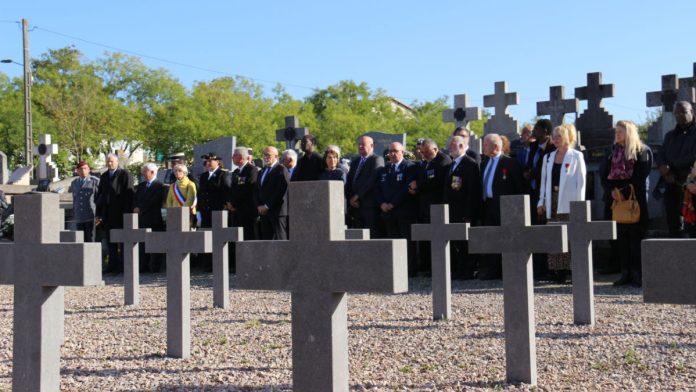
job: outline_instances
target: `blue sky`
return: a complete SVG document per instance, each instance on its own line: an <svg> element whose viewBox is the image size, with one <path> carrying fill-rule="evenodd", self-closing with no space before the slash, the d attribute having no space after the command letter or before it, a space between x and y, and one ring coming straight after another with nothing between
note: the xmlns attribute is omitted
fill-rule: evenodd
<svg viewBox="0 0 696 392"><path fill-rule="evenodd" d="M522 123L536 116L536 102L547 100L550 85L565 85L566 97L573 97L575 87L585 86L587 72L602 71L604 83L615 83L615 97L603 102L616 119L645 120L645 92L659 90L662 74L691 76L696 56L692 30L696 20L696 2L685 0L666 2L633 0L541 1L347 1L131 1L43 1L4 2L0 19L0 57L22 61L21 30L14 22L26 17L35 29L30 34L30 50L34 58L50 49L74 45L89 59L97 59L108 49L84 41L88 41L191 66L187 67L143 57L147 66L165 68L189 88L195 81L207 81L225 74L246 76L265 83L267 94L278 81L296 98L306 97L315 88L322 88L345 79L367 82L371 88L383 88L388 94L409 103L466 93L473 105L483 105L483 95L492 94L495 81L506 80L510 90L520 93L521 103L508 111ZM20 76L22 68L11 64L0 64L3 73Z"/></svg>

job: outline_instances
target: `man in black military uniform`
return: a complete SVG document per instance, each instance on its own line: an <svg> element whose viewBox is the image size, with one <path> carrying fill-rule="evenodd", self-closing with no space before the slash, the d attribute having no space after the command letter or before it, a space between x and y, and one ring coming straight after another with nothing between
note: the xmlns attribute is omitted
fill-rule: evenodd
<svg viewBox="0 0 696 392"><path fill-rule="evenodd" d="M200 157L206 160L207 164L206 166L208 170L202 173L199 177L199 186L197 194L198 204L198 209L201 215L201 227L209 229L212 225L212 211L224 210L230 188L230 180L228 171L220 167L221 158L214 153L210 153Z"/></svg>
<svg viewBox="0 0 696 392"><path fill-rule="evenodd" d="M231 187L228 200L228 208L231 212L232 222L232 226L244 228L244 240L252 240L256 239L254 228L258 213L253 197L253 193L257 183L259 171L257 167L248 162L248 149L244 147L237 147L233 153L233 162L237 167L232 174Z"/></svg>

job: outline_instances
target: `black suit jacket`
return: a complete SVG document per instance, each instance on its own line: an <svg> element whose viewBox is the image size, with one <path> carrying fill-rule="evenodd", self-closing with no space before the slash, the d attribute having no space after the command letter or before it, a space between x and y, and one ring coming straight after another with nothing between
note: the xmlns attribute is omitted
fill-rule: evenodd
<svg viewBox="0 0 696 392"><path fill-rule="evenodd" d="M465 152L466 156L470 158L472 160L479 166L481 165L481 155L475 151L470 148L468 148Z"/></svg>
<svg viewBox="0 0 696 392"><path fill-rule="evenodd" d="M524 169L530 171L530 179L526 184L526 189L534 199L538 200L540 192L541 173L545 155L556 150L555 146L549 138L546 144L544 150L540 151L536 166L534 164L534 160L536 155L539 150L539 143L536 141L530 144L530 148ZM532 189L532 181L534 181L536 185L536 189Z"/></svg>
<svg viewBox="0 0 696 392"><path fill-rule="evenodd" d="M291 181L316 181L324 170L325 168L325 164L322 156L314 152L309 155L305 155L298 160L297 164L292 173Z"/></svg>
<svg viewBox="0 0 696 392"><path fill-rule="evenodd" d="M415 164L404 158L397 169L390 163L378 170L378 181L375 193L377 204L390 203L395 207L391 211L392 215L399 218L415 218L417 215L416 201L415 197L408 192L408 186L412 181L416 180L417 174L417 168Z"/></svg>
<svg viewBox="0 0 696 392"><path fill-rule="evenodd" d="M377 181L378 168L384 167L384 157L374 154L368 156L358 176L355 175L360 162L361 156L352 159L345 188L346 199L350 200L354 195L358 195L359 202L361 208L366 207L375 208L377 205L374 194Z"/></svg>
<svg viewBox="0 0 696 392"><path fill-rule="evenodd" d="M168 188L160 181L155 179L148 189L146 181L141 182L135 189L133 208L137 208L140 210L138 218L140 228L162 229L164 226L164 222L162 218L161 210L167 195Z"/></svg>
<svg viewBox="0 0 696 392"><path fill-rule="evenodd" d="M470 159L464 156L452 172L452 165L456 164L453 160L446 168L446 174L443 186L443 203L449 204L449 214L450 222L457 223L467 222L475 224L480 217L480 213L482 198L480 171L479 167L472 158Z"/></svg>
<svg viewBox="0 0 696 392"><path fill-rule="evenodd" d="M202 213L206 213L217 210L223 210L230 188L230 183L229 172L219 167L210 178L207 171L203 173L199 176L199 185L197 193L198 204L198 208Z"/></svg>
<svg viewBox="0 0 696 392"><path fill-rule="evenodd" d="M287 216L287 194L289 178L288 171L282 164L277 163L271 168L265 167L259 172L254 194L254 202L257 207L265 205L269 208L268 217ZM263 177L264 171L268 171L264 179Z"/></svg>
<svg viewBox="0 0 696 392"><path fill-rule="evenodd" d="M228 200L235 209L233 216L235 223L243 225L252 223L257 216L258 212L254 200L254 190L257 185L259 170L256 166L246 163L241 169L237 169L232 173L231 186Z"/></svg>
<svg viewBox="0 0 696 392"><path fill-rule="evenodd" d="M492 199L486 200L485 204L483 221L485 225L500 225L500 196L524 194L525 190L521 167L516 159L503 155L501 155L497 166L493 174L492 193ZM486 156L482 162L481 171L482 184L481 193L483 199L483 188L487 185L483 183L486 169L491 160Z"/></svg>
<svg viewBox="0 0 696 392"><path fill-rule="evenodd" d="M113 176L110 176L108 170L101 174L98 190L98 195L96 209L96 216L102 219L104 229L123 228L123 214L132 212L134 190L132 177L128 171L119 168L115 171Z"/></svg>
<svg viewBox="0 0 696 392"><path fill-rule="evenodd" d="M418 165L416 185L417 183L417 193L419 208L419 217L425 219L430 218L430 205L443 203L443 191L446 178L449 173L449 168L452 162L451 158L440 151L436 155L431 162L421 161Z"/></svg>

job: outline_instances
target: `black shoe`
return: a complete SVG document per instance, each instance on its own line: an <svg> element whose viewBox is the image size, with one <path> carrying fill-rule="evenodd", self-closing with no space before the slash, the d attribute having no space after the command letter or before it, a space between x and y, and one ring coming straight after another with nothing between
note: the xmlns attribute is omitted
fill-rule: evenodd
<svg viewBox="0 0 696 392"><path fill-rule="evenodd" d="M630 286L638 288L642 287L642 283L643 282L634 280L630 282Z"/></svg>
<svg viewBox="0 0 696 392"><path fill-rule="evenodd" d="M613 282L613 286L622 286L627 285L631 283L631 279L627 276L623 275L617 281Z"/></svg>

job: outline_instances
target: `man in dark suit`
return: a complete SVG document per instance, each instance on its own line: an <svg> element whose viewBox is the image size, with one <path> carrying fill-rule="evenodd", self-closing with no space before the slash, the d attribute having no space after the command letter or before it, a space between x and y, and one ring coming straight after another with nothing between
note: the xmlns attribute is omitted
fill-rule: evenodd
<svg viewBox="0 0 696 392"><path fill-rule="evenodd" d="M314 181L318 180L320 175L325 169L325 164L322 156L315 152L316 140L315 136L308 134L301 139L301 148L304 154L298 161L291 177L291 181Z"/></svg>
<svg viewBox="0 0 696 392"><path fill-rule="evenodd" d="M165 225L162 216L161 210L166 197L168 188L156 178L158 167L153 163L147 163L142 168L142 172L143 181L137 185L134 196L133 213L138 214L139 228L149 228L153 231L164 231ZM140 272L159 272L162 264L164 254L157 254L145 253L145 244L140 243L139 250Z"/></svg>
<svg viewBox="0 0 696 392"><path fill-rule="evenodd" d="M257 167L248 162L248 149L245 147L236 147L233 153L233 162L237 167L232 174L231 187L228 200L228 208L231 212L231 216L232 226L244 228L244 240L252 240L256 239L254 228L258 214L253 195L257 182L259 171Z"/></svg>
<svg viewBox="0 0 696 392"><path fill-rule="evenodd" d="M482 162L482 174L483 226L499 226L501 221L500 208L500 196L524 194L524 186L521 168L517 160L502 154L502 140L499 134L487 134L484 139L483 146L485 158ZM499 279L503 276L500 255L485 255L479 264L479 279Z"/></svg>
<svg viewBox="0 0 696 392"><path fill-rule="evenodd" d="M380 210L380 218L385 228L387 238L399 239L397 238L408 239L408 270L409 276L415 276L417 270L415 248L415 243L410 240L411 225L417 220L417 202L415 197L409 193L409 184L417 178L416 165L411 161L404 159L404 149L401 143L395 142L390 144L388 152L389 164L379 169L378 174L378 182L375 194Z"/></svg>
<svg viewBox="0 0 696 392"><path fill-rule="evenodd" d="M481 158L480 154L470 148L471 131L466 127L461 126L456 128L452 135L453 136L459 136L464 139L465 147L465 155L472 159L476 164L480 166L481 162Z"/></svg>
<svg viewBox="0 0 696 392"><path fill-rule="evenodd" d="M523 172L526 192L530 194L531 222L533 225L546 224L546 217L536 213L540 194L540 188L542 165L544 161L544 156L556 150L555 146L551 141L551 137L553 126L550 120L546 119L539 119L532 130L535 141L530 144ZM535 279L545 279L549 278L549 273L547 261L547 254L533 254L533 270Z"/></svg>
<svg viewBox="0 0 696 392"><path fill-rule="evenodd" d="M479 166L472 157L466 155L467 147L465 138L459 136L453 136L448 145L448 149L452 158L452 163L448 166L443 186L443 203L448 204L450 223L469 223L473 225L477 224L480 216L481 202L481 187ZM464 241L451 241L452 278L457 279L473 279L476 267L476 258L468 253L468 243Z"/></svg>
<svg viewBox="0 0 696 392"><path fill-rule="evenodd" d="M283 165L278 163L278 151L275 147L269 146L264 149L263 154L264 167L258 176L257 186L255 187L254 198L255 203L260 220L260 240L287 240L287 231L288 227L287 214L287 194L289 177L287 170Z"/></svg>
<svg viewBox="0 0 696 392"><path fill-rule="evenodd" d="M423 139L420 143L418 151L423 160L417 165L417 178L409 184L409 193L416 196L418 201L418 221L425 224L430 223L430 206L434 204L442 204L445 179L448 173L448 168L451 163L451 158L439 150L435 141L431 139ZM419 243L418 256L419 262L418 271L427 274L429 273L431 264L430 255L430 241L422 241Z"/></svg>
<svg viewBox="0 0 696 392"><path fill-rule="evenodd" d="M374 195L377 179L377 172L379 168L384 167L384 160L381 156L374 154L374 143L372 138L368 136L363 136L358 139L358 148L359 156L352 159L345 187L345 195L349 204L348 211L351 228L366 228L370 230L371 238L380 238L382 233L378 222L379 208Z"/></svg>
<svg viewBox="0 0 696 392"><path fill-rule="evenodd" d="M221 158L214 153L210 153L200 157L206 160L207 163L206 168L208 169L199 176L199 185L197 194L198 204L198 210L201 215L201 227L209 229L212 225L212 211L224 210L230 188L229 172L220 167Z"/></svg>
<svg viewBox="0 0 696 392"><path fill-rule="evenodd" d="M107 170L101 174L99 183L97 208L95 220L96 226L101 227L104 231L104 236L108 244L108 263L105 273L123 273L123 264L122 253L120 244L110 242L110 230L123 228L123 214L132 212L134 190L132 177L128 171L123 169L119 168L119 158L114 154L107 154L106 161Z"/></svg>

